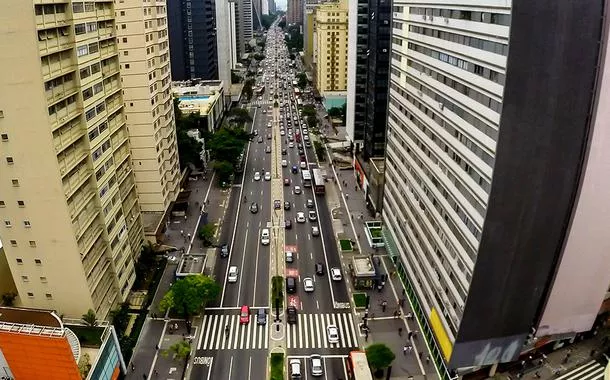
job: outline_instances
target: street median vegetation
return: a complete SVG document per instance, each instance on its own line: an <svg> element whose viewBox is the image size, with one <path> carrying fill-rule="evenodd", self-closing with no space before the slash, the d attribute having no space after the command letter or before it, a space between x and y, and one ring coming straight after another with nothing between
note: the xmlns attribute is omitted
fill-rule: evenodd
<svg viewBox="0 0 610 380"><path fill-rule="evenodd" d="M283 300L284 294L283 290L284 278L281 276L275 276L273 277L272 278L272 300L274 307L275 305L275 299L279 300L279 304L280 309L283 308Z"/></svg>
<svg viewBox="0 0 610 380"><path fill-rule="evenodd" d="M284 353L272 353L270 360L270 380L284 380Z"/></svg>

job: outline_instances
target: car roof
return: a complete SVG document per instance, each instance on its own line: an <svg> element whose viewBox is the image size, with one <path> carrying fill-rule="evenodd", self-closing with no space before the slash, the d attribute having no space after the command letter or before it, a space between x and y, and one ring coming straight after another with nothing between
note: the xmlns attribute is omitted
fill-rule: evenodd
<svg viewBox="0 0 610 380"><path fill-rule="evenodd" d="M247 305L242 305L241 307L241 311L248 310L249 310L249 306Z"/></svg>

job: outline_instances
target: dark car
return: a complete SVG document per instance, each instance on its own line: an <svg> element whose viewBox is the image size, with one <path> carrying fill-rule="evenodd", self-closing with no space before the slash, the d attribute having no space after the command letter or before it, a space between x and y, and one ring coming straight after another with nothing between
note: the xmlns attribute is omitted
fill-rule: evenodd
<svg viewBox="0 0 610 380"><path fill-rule="evenodd" d="M290 294L296 293L297 289L297 281L296 277L295 277L290 276L286 277L286 292Z"/></svg>
<svg viewBox="0 0 610 380"><path fill-rule="evenodd" d="M262 136L259 136L257 140L258 143L262 143L263 141L263 140Z"/></svg>
<svg viewBox="0 0 610 380"><path fill-rule="evenodd" d="M262 309L258 309L256 316L256 320L258 325L265 325L267 322L267 315L266 310L261 308Z"/></svg>
<svg viewBox="0 0 610 380"><path fill-rule="evenodd" d="M224 258L229 256L229 249L227 244L225 243L220 246L220 256Z"/></svg>
<svg viewBox="0 0 610 380"><path fill-rule="evenodd" d="M289 178L285 178L284 181L284 186L290 186L290 180Z"/></svg>
<svg viewBox="0 0 610 380"><path fill-rule="evenodd" d="M285 228L287 229L291 229L292 227L292 225L291 220L287 219L285 221Z"/></svg>
<svg viewBox="0 0 610 380"><path fill-rule="evenodd" d="M281 209L281 201L279 200L274 200L274 209Z"/></svg>
<svg viewBox="0 0 610 380"><path fill-rule="evenodd" d="M296 166L292 166L291 171L293 174L297 174L298 172L298 167Z"/></svg>
<svg viewBox="0 0 610 380"><path fill-rule="evenodd" d="M287 151L286 148L283 148L281 154L283 155L287 155Z"/></svg>
<svg viewBox="0 0 610 380"><path fill-rule="evenodd" d="M315 272L316 274L321 276L324 275L324 265L321 263L316 263L315 266Z"/></svg>
<svg viewBox="0 0 610 380"><path fill-rule="evenodd" d="M286 210L290 210L291 206L291 205L289 201L285 201L284 204L284 209Z"/></svg>
<svg viewBox="0 0 610 380"><path fill-rule="evenodd" d="M252 202L250 206L250 208L249 208L251 213L257 213L258 211L258 204L256 202Z"/></svg>
<svg viewBox="0 0 610 380"><path fill-rule="evenodd" d="M287 319L287 323L290 324L296 324L297 322L297 318L298 312L295 306L289 306L286 310Z"/></svg>

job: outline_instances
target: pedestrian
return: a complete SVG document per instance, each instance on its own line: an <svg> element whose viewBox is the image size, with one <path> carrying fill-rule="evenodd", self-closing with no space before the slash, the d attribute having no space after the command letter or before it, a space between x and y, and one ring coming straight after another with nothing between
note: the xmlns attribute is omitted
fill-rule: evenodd
<svg viewBox="0 0 610 380"><path fill-rule="evenodd" d="M346 200L350 199L349 198L349 194L346 193L345 196Z"/></svg>
<svg viewBox="0 0 610 380"><path fill-rule="evenodd" d="M144 373L142 377L144 377L142 378L146 380L147 379L147 375L145 374Z"/></svg>
<svg viewBox="0 0 610 380"><path fill-rule="evenodd" d="M177 330L178 329L178 325L176 322L174 325L174 330Z"/></svg>
<svg viewBox="0 0 610 380"><path fill-rule="evenodd" d="M402 297L399 301L399 306L402 307L403 307L405 303L405 299L403 298ZM395 273L394 271L391 273Z"/></svg>
<svg viewBox="0 0 610 380"><path fill-rule="evenodd" d="M155 374L153 375L158 376L158 372L155 368L154 373Z"/></svg>
<svg viewBox="0 0 610 380"><path fill-rule="evenodd" d="M536 371L535 373L535 377L539 379L541 378L541 376L539 372L540 371Z"/></svg>
<svg viewBox="0 0 610 380"><path fill-rule="evenodd" d="M191 235L189 232L187 235L187 239L190 240L191 239Z"/></svg>
<svg viewBox="0 0 610 380"><path fill-rule="evenodd" d="M402 336L403 329L404 328L400 327L399 326L398 331L399 336Z"/></svg>
<svg viewBox="0 0 610 380"><path fill-rule="evenodd" d="M425 359L426 360L426 364L428 364L429 366L430 362L430 357L427 355Z"/></svg>
<svg viewBox="0 0 610 380"><path fill-rule="evenodd" d="M135 370L135 365L132 361L131 366L131 371L134 372Z"/></svg>
<svg viewBox="0 0 610 380"><path fill-rule="evenodd" d="M160 345L156 344L155 348L158 352L159 348L159 346Z"/></svg>
<svg viewBox="0 0 610 380"><path fill-rule="evenodd" d="M411 332L410 330L408 333L408 339L410 340L412 338L413 334L412 330Z"/></svg>
<svg viewBox="0 0 610 380"><path fill-rule="evenodd" d="M407 356L406 355L408 348L406 345L404 346L403 347L403 355Z"/></svg>
<svg viewBox="0 0 610 380"><path fill-rule="evenodd" d="M423 357L423 351L421 351L420 350L419 355L420 361Z"/></svg>
<svg viewBox="0 0 610 380"><path fill-rule="evenodd" d="M180 231L181 236L184 236L184 232L185 231L181 230Z"/></svg>
<svg viewBox="0 0 610 380"><path fill-rule="evenodd" d="M368 342L369 333L368 330L365 330L365 342Z"/></svg>
<svg viewBox="0 0 610 380"><path fill-rule="evenodd" d="M185 222L187 219L187 217L186 212L184 216Z"/></svg>
<svg viewBox="0 0 610 380"><path fill-rule="evenodd" d="M398 318L399 316L399 311L397 310L395 310L393 314L393 315L394 318Z"/></svg>
<svg viewBox="0 0 610 380"><path fill-rule="evenodd" d="M387 302L386 301L382 301L381 305L382 309L382 312L385 312L387 306Z"/></svg>

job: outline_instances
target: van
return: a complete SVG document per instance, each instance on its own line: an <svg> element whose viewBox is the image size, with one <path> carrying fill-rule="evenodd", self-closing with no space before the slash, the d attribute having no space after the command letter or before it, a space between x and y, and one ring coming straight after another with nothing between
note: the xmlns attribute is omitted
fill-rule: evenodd
<svg viewBox="0 0 610 380"><path fill-rule="evenodd" d="M269 229L265 228L264 228L261 233L261 244L264 245L269 245L270 243L270 234Z"/></svg>
<svg viewBox="0 0 610 380"><path fill-rule="evenodd" d="M296 293L297 287L296 283L296 278L291 276L287 276L289 277L286 277L286 292L289 293Z"/></svg>

